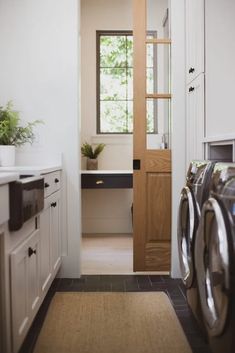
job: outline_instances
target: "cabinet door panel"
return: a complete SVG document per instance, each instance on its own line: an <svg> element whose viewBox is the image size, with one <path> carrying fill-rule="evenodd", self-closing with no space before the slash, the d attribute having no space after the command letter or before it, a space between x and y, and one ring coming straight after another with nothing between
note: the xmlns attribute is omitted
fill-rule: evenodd
<svg viewBox="0 0 235 353"><path fill-rule="evenodd" d="M13 341L13 351L17 352L25 337L40 304L39 287L39 230L36 230L30 237L11 253L10 259L11 263L11 293L12 315Z"/></svg>
<svg viewBox="0 0 235 353"><path fill-rule="evenodd" d="M203 137L204 139L204 79L204 75L202 74L194 80L191 84L187 86L187 129L186 144L187 142L186 151L187 165L189 165L190 161L194 159L204 159Z"/></svg>
<svg viewBox="0 0 235 353"><path fill-rule="evenodd" d="M28 289L28 254L27 252L28 248L28 244L23 244L23 246L19 247L15 252L11 254L11 285L12 293L11 291L12 313L13 339L13 347L15 353L18 348L23 341L29 327L30 321L28 306L28 295L27 297Z"/></svg>
<svg viewBox="0 0 235 353"><path fill-rule="evenodd" d="M33 254L32 255L28 257L28 297L29 305L30 317L33 319L39 307L40 303L39 277L39 269L40 271L39 264L40 255L39 240L39 230L37 230L34 235L32 239L29 243L29 245L28 252L30 248L31 250L32 248Z"/></svg>
<svg viewBox="0 0 235 353"><path fill-rule="evenodd" d="M186 34L187 62L187 81L188 83L195 79L199 74L204 72L204 34L205 30L204 17L204 0L186 0Z"/></svg>
<svg viewBox="0 0 235 353"><path fill-rule="evenodd" d="M40 216L40 253L41 257L40 266L40 284L41 290L43 294L46 293L49 287L52 276L51 253L50 255L51 243L51 230L50 217L51 209L50 204L46 203L45 202L45 207L43 211Z"/></svg>
<svg viewBox="0 0 235 353"><path fill-rule="evenodd" d="M61 263L61 236L60 215L60 195L58 192L58 196L56 199L51 205L51 245L52 243L51 250L51 254L53 272L54 270L56 273Z"/></svg>
<svg viewBox="0 0 235 353"><path fill-rule="evenodd" d="M206 58L206 132L206 137L213 141L220 140L227 140L234 139L235 135L234 103L235 61L235 44L234 35L235 31L234 26L235 4L235 0L220 1L222 0L206 0L206 6L205 17L206 25L205 42Z"/></svg>

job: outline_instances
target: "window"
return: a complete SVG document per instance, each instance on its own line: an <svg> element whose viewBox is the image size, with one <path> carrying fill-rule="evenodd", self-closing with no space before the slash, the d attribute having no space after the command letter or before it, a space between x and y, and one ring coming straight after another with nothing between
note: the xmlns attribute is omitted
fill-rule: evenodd
<svg viewBox="0 0 235 353"><path fill-rule="evenodd" d="M127 134L133 132L133 36L131 31L97 31L97 133L101 134L104 133ZM155 50L153 46L147 48L147 88L154 91L156 83L155 77ZM149 133L156 133L156 113L157 111L155 103L147 103L147 128Z"/></svg>

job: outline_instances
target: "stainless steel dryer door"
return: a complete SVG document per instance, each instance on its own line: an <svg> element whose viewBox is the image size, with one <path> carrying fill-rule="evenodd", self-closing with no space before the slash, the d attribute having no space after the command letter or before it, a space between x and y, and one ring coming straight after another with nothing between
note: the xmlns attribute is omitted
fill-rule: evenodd
<svg viewBox="0 0 235 353"><path fill-rule="evenodd" d="M187 288L191 287L195 273L194 264L194 245L195 235L198 223L198 211L196 208L196 204L194 200L194 197L191 191L188 187L184 187L181 192L180 202L178 216L178 243L179 257L182 276L184 282Z"/></svg>
<svg viewBox="0 0 235 353"><path fill-rule="evenodd" d="M209 335L214 336L220 335L223 331L227 319L229 304L230 282L230 252L228 239L229 235L222 210L217 200L211 197L203 206L201 218L196 239L195 252L195 259L197 271L197 278L201 302L202 310Z"/></svg>

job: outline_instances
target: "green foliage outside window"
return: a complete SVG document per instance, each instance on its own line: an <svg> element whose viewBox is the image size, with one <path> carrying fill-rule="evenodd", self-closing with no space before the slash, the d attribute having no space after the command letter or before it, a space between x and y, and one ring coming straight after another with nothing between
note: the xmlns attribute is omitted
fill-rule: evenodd
<svg viewBox="0 0 235 353"><path fill-rule="evenodd" d="M100 34L98 37L99 53L98 64L98 75L99 89L97 98L98 100L98 133L133 133L133 36L130 34L116 34ZM153 49L151 53L151 48L147 48L147 84L150 90L153 90L154 79L153 64ZM148 101L147 108L147 131L151 133L155 131L154 112L154 106Z"/></svg>

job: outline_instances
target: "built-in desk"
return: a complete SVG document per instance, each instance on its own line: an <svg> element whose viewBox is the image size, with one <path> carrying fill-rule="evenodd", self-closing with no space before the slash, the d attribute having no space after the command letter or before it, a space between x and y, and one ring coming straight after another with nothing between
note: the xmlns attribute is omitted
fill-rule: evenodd
<svg viewBox="0 0 235 353"><path fill-rule="evenodd" d="M133 170L82 170L81 173L81 185L82 189L113 189L120 188L120 189L129 188L127 189L133 188Z"/></svg>

